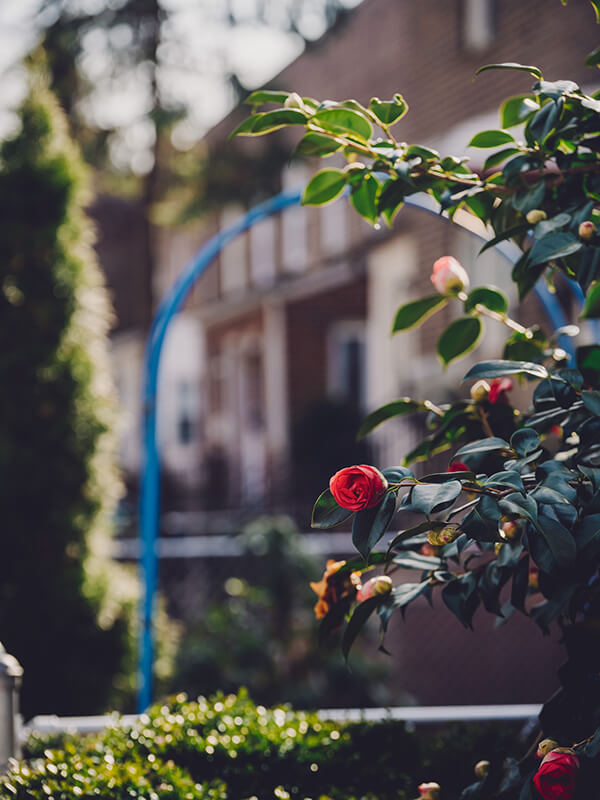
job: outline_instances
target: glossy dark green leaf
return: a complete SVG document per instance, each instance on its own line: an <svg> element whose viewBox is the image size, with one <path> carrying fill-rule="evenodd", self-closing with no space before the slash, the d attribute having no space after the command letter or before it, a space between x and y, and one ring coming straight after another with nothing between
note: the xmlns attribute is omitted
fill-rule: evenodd
<svg viewBox="0 0 600 800"><path fill-rule="evenodd" d="M392 329L392 333L413 328L421 324L436 312L442 309L448 302L447 298L439 294L435 294L403 305L397 310Z"/></svg>
<svg viewBox="0 0 600 800"><path fill-rule="evenodd" d="M464 311L468 312L476 308L478 304L497 313L503 314L507 312L508 308L508 300L505 294L495 287L488 286L486 287L477 287L470 291L464 303Z"/></svg>
<svg viewBox="0 0 600 800"><path fill-rule="evenodd" d="M374 225L377 221L379 214L377 198L381 184L375 176L371 174L366 174L356 189L353 190L350 197L351 204L358 213L371 224Z"/></svg>
<svg viewBox="0 0 600 800"><path fill-rule="evenodd" d="M503 128L509 128L521 124L526 121L539 106L530 95L519 95L508 99L501 104L500 109L500 114L501 124Z"/></svg>
<svg viewBox="0 0 600 800"><path fill-rule="evenodd" d="M519 154L520 150L514 147L510 147L491 154L485 161L483 166L484 172L500 164L512 155Z"/></svg>
<svg viewBox="0 0 600 800"><path fill-rule="evenodd" d="M534 498L530 495L523 496L522 494L516 492L498 500L498 506L502 513L508 515L515 514L528 520L537 526L537 521L538 513L537 504Z"/></svg>
<svg viewBox="0 0 600 800"><path fill-rule="evenodd" d="M423 483L435 484L446 483L455 480L472 482L475 481L476 477L474 473L470 471L464 471L456 471L440 473L431 473L419 478L419 481Z"/></svg>
<svg viewBox="0 0 600 800"><path fill-rule="evenodd" d="M471 140L467 146L479 148L487 148L496 147L504 144L515 143L514 137L508 132L501 130L487 130L477 133Z"/></svg>
<svg viewBox="0 0 600 800"><path fill-rule="evenodd" d="M537 240L529 252L528 261L528 266L533 266L553 260L571 255L582 249L583 245L581 241L571 233L563 232L545 235L542 239Z"/></svg>
<svg viewBox="0 0 600 800"><path fill-rule="evenodd" d="M410 469L409 469L404 466L392 466L382 470L382 472L390 484L394 483L398 483L408 479L414 480L414 476Z"/></svg>
<svg viewBox="0 0 600 800"><path fill-rule="evenodd" d="M525 601L528 593L529 575L529 557L525 555L519 562L513 574L513 580L511 590L511 604L525 614Z"/></svg>
<svg viewBox="0 0 600 800"><path fill-rule="evenodd" d="M444 366L456 359L468 354L476 347L482 332L482 323L480 319L476 317L463 317L452 322L445 330L438 339L437 348L438 355Z"/></svg>
<svg viewBox="0 0 600 800"><path fill-rule="evenodd" d="M432 523L429 521L424 521L410 528L398 532L388 544L388 552L401 543L418 535L425 532L428 532L436 527L440 530L445 526L445 523Z"/></svg>
<svg viewBox="0 0 600 800"><path fill-rule="evenodd" d="M343 145L328 136L310 131L309 130L300 141L295 152L298 155L311 156L319 156L321 157L329 155L342 149Z"/></svg>
<svg viewBox="0 0 600 800"><path fill-rule="evenodd" d="M466 627L472 627L472 622L473 616L479 604L479 597L476 590L476 580L472 573L468 573L445 585L442 591L442 598L444 602L449 609L459 620Z"/></svg>
<svg viewBox="0 0 600 800"><path fill-rule="evenodd" d="M433 571L441 568L443 564L442 560L434 556L427 556L412 552L407 552L393 558L393 563L400 567L410 569L417 569L427 571Z"/></svg>
<svg viewBox="0 0 600 800"><path fill-rule="evenodd" d="M596 47L592 52L588 54L585 61L585 65L589 67L600 66L600 47Z"/></svg>
<svg viewBox="0 0 600 800"><path fill-rule="evenodd" d="M519 237L525 234L531 226L527 223L524 223L512 226L500 232L495 236L484 244L480 250L480 254L494 247L501 242L514 237Z"/></svg>
<svg viewBox="0 0 600 800"><path fill-rule="evenodd" d="M328 132L339 134L348 134L363 141L368 141L373 132L371 124L361 113L347 108L327 108L317 112L312 117L310 122L315 123Z"/></svg>
<svg viewBox="0 0 600 800"><path fill-rule="evenodd" d="M498 451L510 451L510 445L504 440L498 437L486 437L488 438L478 440L471 442L459 449L455 455L456 458L483 453Z"/></svg>
<svg viewBox="0 0 600 800"><path fill-rule="evenodd" d="M400 120L408 112L408 106L401 95L396 94L392 101L382 101L376 97L372 98L369 104L369 108L379 121L387 126L391 126Z"/></svg>
<svg viewBox="0 0 600 800"><path fill-rule="evenodd" d="M587 546L594 542L600 542L600 514L590 514L583 519L577 526L574 533L577 549L580 551L584 550Z"/></svg>
<svg viewBox="0 0 600 800"><path fill-rule="evenodd" d="M488 361L480 362L470 369L464 377L463 381L474 379L478 379L500 377L516 374L525 374L542 379L548 377L548 370L542 365L531 362L521 361L492 360Z"/></svg>
<svg viewBox="0 0 600 800"><path fill-rule="evenodd" d="M600 345L588 345L577 348L576 355L577 365L587 383L594 387L600 387Z"/></svg>
<svg viewBox="0 0 600 800"><path fill-rule="evenodd" d="M284 92L265 90L258 90L251 93L244 101L245 104L254 105L258 105L271 102L274 103L283 104L289 96L289 92Z"/></svg>
<svg viewBox="0 0 600 800"><path fill-rule="evenodd" d="M551 551L556 562L559 566L564 567L573 563L576 557L577 549L575 540L570 530L552 517L545 514L539 514L539 533L536 535L542 535Z"/></svg>
<svg viewBox="0 0 600 800"><path fill-rule="evenodd" d="M496 69L507 70L512 70L523 71L528 73L539 79L543 79L543 75L540 69L534 66L521 64L514 62L502 62L483 66L478 69L475 74L477 75L485 71Z"/></svg>
<svg viewBox="0 0 600 800"><path fill-rule="evenodd" d="M418 484L411 490L410 501L410 508L420 512L428 516L432 513L443 510L453 503L460 494L462 490L462 484L456 480L449 481L451 482L440 484Z"/></svg>
<svg viewBox="0 0 600 800"><path fill-rule="evenodd" d="M388 403L372 412L365 418L360 427L357 436L361 438L369 433L379 425L389 419L399 416L408 414L426 408L423 404L406 397Z"/></svg>
<svg viewBox="0 0 600 800"><path fill-rule="evenodd" d="M524 457L535 451L539 447L540 441L540 436L534 429L526 427L518 430L512 435L510 442L511 447L521 456Z"/></svg>
<svg viewBox="0 0 600 800"><path fill-rule="evenodd" d="M314 528L325 529L333 527L348 519L354 512L339 506L334 499L329 489L326 489L318 498L313 506L311 525Z"/></svg>
<svg viewBox="0 0 600 800"><path fill-rule="evenodd" d="M252 115L241 123L234 131L229 138L231 138L237 135L252 136L264 135L288 125L305 125L308 119L307 115L300 111L292 109L281 109L281 110L265 112Z"/></svg>
<svg viewBox="0 0 600 800"><path fill-rule="evenodd" d="M586 408L594 415L600 417L600 391L588 390L584 390L581 394L582 401Z"/></svg>
<svg viewBox="0 0 600 800"><path fill-rule="evenodd" d="M522 477L518 472L510 470L508 471L503 471L493 474L484 481L484 486L497 487L512 487L521 492L524 492L524 486Z"/></svg>
<svg viewBox="0 0 600 800"><path fill-rule="evenodd" d="M381 602L381 597L372 597L357 605L344 631L342 639L341 647L345 660L347 661L353 643L361 630L373 612Z"/></svg>
<svg viewBox="0 0 600 800"><path fill-rule="evenodd" d="M311 179L305 188L302 198L302 204L319 206L330 202L338 197L343 191L347 182L347 173L339 169L325 169L316 173Z"/></svg>
<svg viewBox="0 0 600 800"><path fill-rule="evenodd" d="M583 309L580 318L583 319L595 319L600 318L600 282L594 281L590 286L586 294Z"/></svg>
<svg viewBox="0 0 600 800"><path fill-rule="evenodd" d="M357 512L354 521L352 531L352 541L354 546L364 559L367 560L370 552L386 531L394 515L396 509L397 493L389 490L378 505L372 508L362 510Z"/></svg>

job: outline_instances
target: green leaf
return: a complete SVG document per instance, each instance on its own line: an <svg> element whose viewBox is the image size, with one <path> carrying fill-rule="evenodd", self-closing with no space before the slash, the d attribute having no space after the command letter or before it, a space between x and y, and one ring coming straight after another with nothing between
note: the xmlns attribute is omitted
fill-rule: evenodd
<svg viewBox="0 0 600 800"><path fill-rule="evenodd" d="M510 451L510 446L505 440L498 437L487 437L487 438L471 442L459 449L455 455L455 457L464 456L496 451Z"/></svg>
<svg viewBox="0 0 600 800"><path fill-rule="evenodd" d="M366 174L356 189L352 191L350 198L351 203L355 210L372 225L375 225L379 215L377 199L379 189L381 185L375 176L371 174Z"/></svg>
<svg viewBox="0 0 600 800"><path fill-rule="evenodd" d="M307 115L300 111L292 109L283 109L274 111L260 113L252 115L241 123L229 137L231 138L237 135L254 136L263 135L289 125L305 125L308 119Z"/></svg>
<svg viewBox="0 0 600 800"><path fill-rule="evenodd" d="M386 126L391 126L400 120L408 112L408 105L400 94L396 94L392 101L382 101L376 97L372 98L369 104L369 108L377 118L381 122Z"/></svg>
<svg viewBox="0 0 600 800"><path fill-rule="evenodd" d="M585 61L585 65L589 67L600 66L600 47L597 47L588 55Z"/></svg>
<svg viewBox="0 0 600 800"><path fill-rule="evenodd" d="M539 447L540 441L540 436L534 429L525 427L518 430L513 434L510 440L511 447L522 457L524 457L535 451Z"/></svg>
<svg viewBox="0 0 600 800"><path fill-rule="evenodd" d="M245 99L244 103L250 105L260 105L271 102L283 105L289 96L289 92L282 92L266 90L258 90L253 92Z"/></svg>
<svg viewBox="0 0 600 800"><path fill-rule="evenodd" d="M405 158L410 159L417 156L426 161L437 160L441 157L438 151L419 145L410 145L406 151Z"/></svg>
<svg viewBox="0 0 600 800"><path fill-rule="evenodd" d="M483 166L484 172L496 166L501 163L507 158L520 152L521 152L518 148L510 147L491 154L485 161Z"/></svg>
<svg viewBox="0 0 600 800"><path fill-rule="evenodd" d="M339 169L325 169L316 173L309 182L306 187L303 194L302 201L302 205L313 205L318 206L326 204L338 197L343 191L346 185L347 179L347 173Z"/></svg>
<svg viewBox="0 0 600 800"><path fill-rule="evenodd" d="M534 266L538 264L546 263L551 260L568 256L582 249L583 245L581 241L571 233L562 232L545 235L542 239L537 240L529 252L527 262L529 266Z"/></svg>
<svg viewBox="0 0 600 800"><path fill-rule="evenodd" d="M371 124L362 114L347 108L327 108L317 112L312 116L311 121L327 131L340 134L348 134L361 140L367 142L372 135L373 131Z"/></svg>
<svg viewBox="0 0 600 800"><path fill-rule="evenodd" d="M437 353L445 367L452 361L472 351L476 346L482 331L482 324L480 318L468 317L463 317L451 323L441 335L438 340L437 347Z"/></svg>
<svg viewBox="0 0 600 800"><path fill-rule="evenodd" d="M402 584L396 587L391 594L393 608L403 608L423 593L427 588L430 585L428 580L417 584Z"/></svg>
<svg viewBox="0 0 600 800"><path fill-rule="evenodd" d="M600 318L600 281L593 281L586 294L583 310L580 316L580 319L595 319Z"/></svg>
<svg viewBox="0 0 600 800"><path fill-rule="evenodd" d="M477 305L481 305L499 314L505 314L508 309L508 299L498 288L487 286L489 287L477 287L470 291L464 304L464 311L468 312L474 309Z"/></svg>
<svg viewBox="0 0 600 800"><path fill-rule="evenodd" d="M600 383L600 345L587 345L577 348L576 355L577 365L583 376L585 381L592 386L598 386Z"/></svg>
<svg viewBox="0 0 600 800"><path fill-rule="evenodd" d="M577 548L574 537L566 527L549 515L544 514L540 514L538 531L543 537L551 552L556 562L560 566L567 566L573 563L576 557L577 552Z"/></svg>
<svg viewBox="0 0 600 800"><path fill-rule="evenodd" d="M600 416L600 391L585 390L580 394L585 407L593 414L596 416Z"/></svg>
<svg viewBox="0 0 600 800"><path fill-rule="evenodd" d="M600 24L600 0L590 0L590 2L594 10L597 24Z"/></svg>
<svg viewBox="0 0 600 800"><path fill-rule="evenodd" d="M449 299L439 294L435 294L403 305L397 310L392 329L392 333L412 328L421 324L427 319L446 305Z"/></svg>
<svg viewBox="0 0 600 800"><path fill-rule="evenodd" d="M381 597L372 597L357 605L344 631L341 646L344 657L347 662L350 650L358 634L365 624L373 612L381 602Z"/></svg>
<svg viewBox="0 0 600 800"><path fill-rule="evenodd" d="M515 374L526 374L542 379L547 378L549 373L543 365L531 362L521 361L491 360L478 363L471 368L464 377L463 381L474 379L492 378Z"/></svg>
<svg viewBox="0 0 600 800"><path fill-rule="evenodd" d="M391 418L425 409L424 405L406 397L387 403L369 414L362 423L357 434L357 438L362 438L383 422Z"/></svg>
<svg viewBox="0 0 600 800"><path fill-rule="evenodd" d="M339 506L334 499L329 489L326 489L317 499L314 505L312 514L311 527L321 529L325 529L333 527L348 519L354 512Z"/></svg>
<svg viewBox="0 0 600 800"><path fill-rule="evenodd" d="M316 133L309 130L304 136L299 143L295 152L298 155L324 157L340 150L344 146L326 135Z"/></svg>
<svg viewBox="0 0 600 800"><path fill-rule="evenodd" d="M468 573L448 583L442 590L442 598L444 602L449 609L459 620L466 627L472 627L472 618L479 604L479 597L476 591L476 581L473 573Z"/></svg>
<svg viewBox="0 0 600 800"><path fill-rule="evenodd" d="M524 65L514 62L502 62L483 66L478 69L475 74L478 75L483 72L494 69L507 69L527 72L528 73L541 80L543 75L540 69L534 66L528 65Z"/></svg>
<svg viewBox="0 0 600 800"><path fill-rule="evenodd" d="M515 514L526 519L531 522L537 527L537 504L534 498L530 495L523 496L522 494L515 492L503 498L498 501L498 506L502 513L507 514Z"/></svg>
<svg viewBox="0 0 600 800"><path fill-rule="evenodd" d="M472 482L476 479L475 473L468 471L464 471L456 471L440 473L434 473L428 474L419 479L420 483L431 484L447 483L454 480L458 480Z"/></svg>
<svg viewBox="0 0 600 800"><path fill-rule="evenodd" d="M393 563L398 566L403 568L425 570L431 571L440 569L443 563L440 558L433 556L427 556L412 552L407 553L397 556L393 559Z"/></svg>
<svg viewBox="0 0 600 800"><path fill-rule="evenodd" d="M480 254L494 247L501 242L514 237L519 237L527 232L531 226L527 223L523 223L506 229L485 243L480 250Z"/></svg>
<svg viewBox="0 0 600 800"><path fill-rule="evenodd" d="M410 469L403 466L394 466L383 469L382 473L389 483L399 483L408 478L414 480L414 476Z"/></svg>
<svg viewBox="0 0 600 800"><path fill-rule="evenodd" d="M445 523L441 523L426 521L424 521L408 529L403 530L397 533L388 545L388 553L399 544L408 539L410 539L419 534L431 531L436 525L441 530L445 525Z"/></svg>
<svg viewBox="0 0 600 800"><path fill-rule="evenodd" d="M396 491L388 491L382 500L377 506L357 512L354 521L352 531L352 541L354 546L364 559L367 560L369 553L386 531L395 513L397 496Z"/></svg>
<svg viewBox="0 0 600 800"><path fill-rule="evenodd" d="M441 484L417 484L411 491L409 508L424 514L428 516L432 513L444 510L450 506L462 492L462 484L457 480L453 480L449 482Z"/></svg>
<svg viewBox="0 0 600 800"><path fill-rule="evenodd" d="M504 144L515 143L515 138L509 133L502 130L487 130L477 133L471 140L467 146L479 148L487 148L496 147Z"/></svg>
<svg viewBox="0 0 600 800"><path fill-rule="evenodd" d="M502 128L509 128L523 123L539 108L539 104L535 102L531 96L527 95L519 95L508 99L501 104L500 109L500 118Z"/></svg>
<svg viewBox="0 0 600 800"><path fill-rule="evenodd" d="M502 471L494 474L485 480L484 486L501 487L512 487L523 493L525 491L522 478L520 474L512 469L507 471Z"/></svg>

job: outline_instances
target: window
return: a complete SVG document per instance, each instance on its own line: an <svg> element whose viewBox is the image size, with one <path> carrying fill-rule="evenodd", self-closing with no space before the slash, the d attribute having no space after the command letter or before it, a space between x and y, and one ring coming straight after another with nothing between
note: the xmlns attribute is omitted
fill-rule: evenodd
<svg viewBox="0 0 600 800"><path fill-rule="evenodd" d="M327 371L328 391L330 395L348 400L359 408L364 408L365 402L365 322L360 320L338 322L331 329L329 334Z"/></svg>
<svg viewBox="0 0 600 800"><path fill-rule="evenodd" d="M491 45L495 37L494 5L493 0L463 0L463 40L465 48L475 52L483 50Z"/></svg>

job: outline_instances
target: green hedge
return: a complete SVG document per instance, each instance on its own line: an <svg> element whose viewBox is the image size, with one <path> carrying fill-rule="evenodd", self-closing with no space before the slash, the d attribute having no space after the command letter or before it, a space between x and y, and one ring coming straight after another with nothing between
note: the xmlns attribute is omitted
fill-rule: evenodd
<svg viewBox="0 0 600 800"><path fill-rule="evenodd" d="M407 732L403 723L393 722L341 724L321 721L315 713L295 712L284 706L268 709L254 704L243 690L237 695L221 695L192 702L180 694L167 704L155 706L130 729L123 727L115 717L115 724L97 736L29 737L25 760L14 765L10 773L0 780L0 798L74 800L93 798L164 800L202 799L226 800L305 798L408 800L417 794L417 785L424 780L437 780L444 788L443 799L457 797L462 787L471 781L473 764L480 758L496 759L518 745L514 727L449 725L442 733L419 735Z"/></svg>

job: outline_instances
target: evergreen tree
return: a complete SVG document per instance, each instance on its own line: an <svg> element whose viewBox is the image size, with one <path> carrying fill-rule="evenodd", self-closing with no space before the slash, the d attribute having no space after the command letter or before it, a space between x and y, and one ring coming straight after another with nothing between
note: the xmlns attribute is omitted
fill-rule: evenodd
<svg viewBox="0 0 600 800"><path fill-rule="evenodd" d="M0 400L0 485L2 578L0 582L0 639L25 667L21 707L26 718L34 713L91 713L103 710L112 699L113 682L129 656L128 629L131 606L120 602L122 584L107 595L111 580L89 555L105 532L120 489L112 461L111 416L111 386L106 360L106 337L109 321L109 305L92 249L93 234L84 213L86 175L57 102L43 86L33 86L20 111L21 131L0 147L0 378L3 388Z"/></svg>

